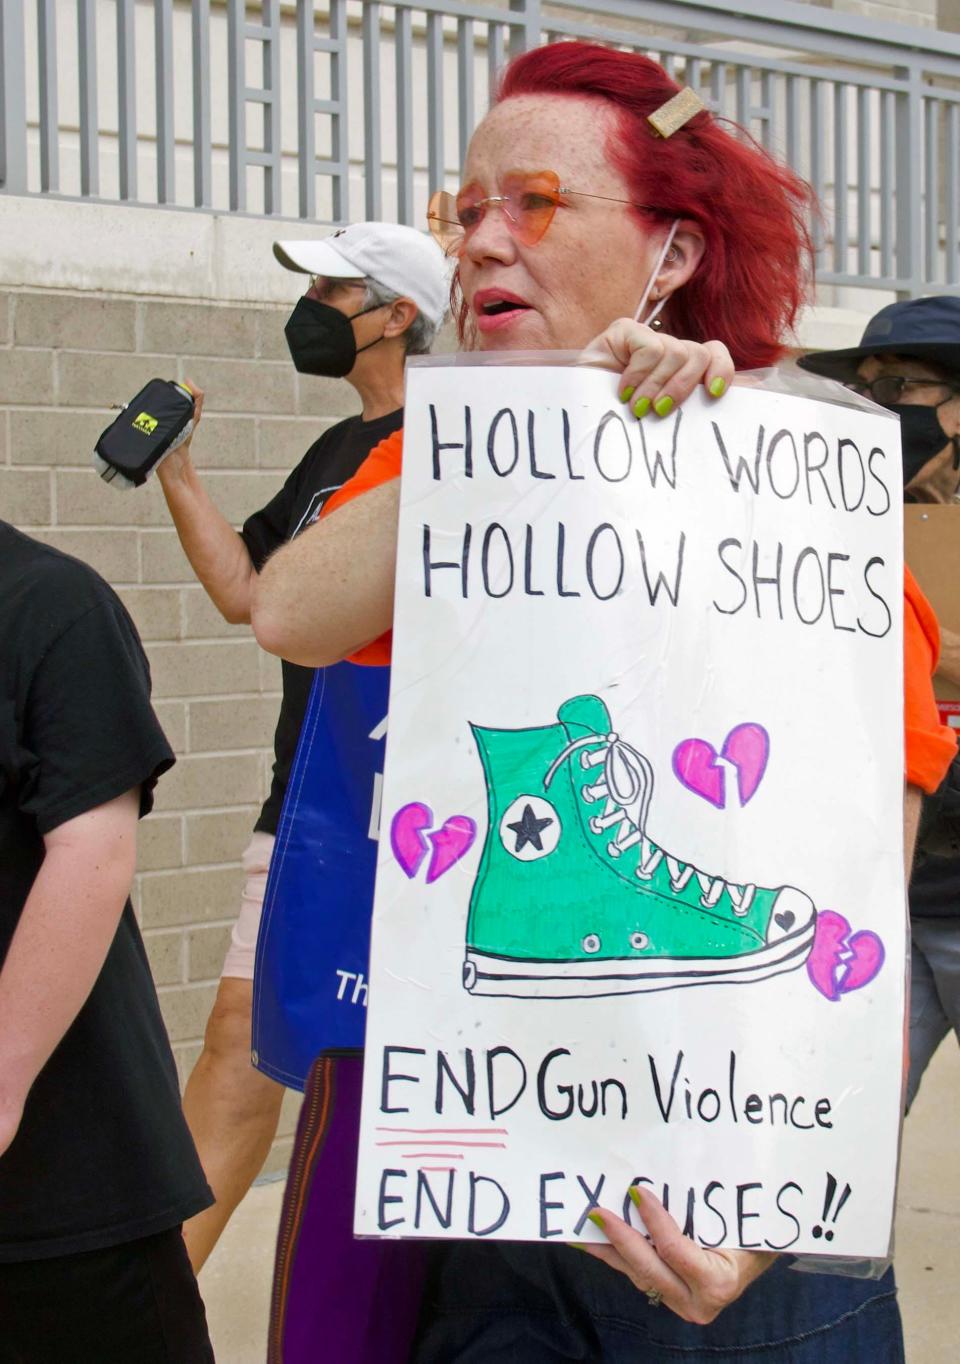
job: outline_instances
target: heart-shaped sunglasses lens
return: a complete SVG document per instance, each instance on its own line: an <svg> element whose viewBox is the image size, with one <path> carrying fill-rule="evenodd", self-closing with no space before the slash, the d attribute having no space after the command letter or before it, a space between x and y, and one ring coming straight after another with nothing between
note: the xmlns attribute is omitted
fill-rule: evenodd
<svg viewBox="0 0 960 1364"><path fill-rule="evenodd" d="M500 207L510 233L524 245L532 246L540 241L550 224L561 201L559 177L554 171L532 174L511 173L504 178L498 195L484 196L480 186L472 185L465 188L455 197L444 191L436 191L430 201L427 214L430 231L447 255L458 255L462 253L467 238L483 219L489 207Z"/></svg>

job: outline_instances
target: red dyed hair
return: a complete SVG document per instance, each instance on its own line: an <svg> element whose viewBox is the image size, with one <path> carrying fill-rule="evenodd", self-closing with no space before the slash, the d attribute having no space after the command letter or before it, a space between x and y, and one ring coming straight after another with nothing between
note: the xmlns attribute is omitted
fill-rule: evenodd
<svg viewBox="0 0 960 1364"><path fill-rule="evenodd" d="M716 117L704 110L666 140L654 133L646 118L681 89L657 63L644 56L577 41L563 41L535 49L511 61L502 76L496 102L520 95L566 95L603 100L616 110L619 123L607 149L608 158L624 176L637 203L655 206L653 210L632 209L645 224L668 224L678 218L694 219L704 233L705 251L696 272L686 284L672 294L664 312L665 328L676 336L697 341L719 339L728 346L738 369L771 365L784 353L784 336L792 329L812 278L812 245L806 220L815 203L810 187L739 128L733 136Z"/></svg>

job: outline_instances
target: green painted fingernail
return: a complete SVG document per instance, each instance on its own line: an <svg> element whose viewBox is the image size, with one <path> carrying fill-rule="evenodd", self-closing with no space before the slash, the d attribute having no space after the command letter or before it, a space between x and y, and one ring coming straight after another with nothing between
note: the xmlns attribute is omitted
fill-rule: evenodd
<svg viewBox="0 0 960 1364"><path fill-rule="evenodd" d="M604 1230L604 1225L602 1215L596 1211L591 1211L587 1216L590 1221L601 1230Z"/></svg>
<svg viewBox="0 0 960 1364"><path fill-rule="evenodd" d="M651 404L649 397L641 396L633 406L634 415L638 418L643 418L650 409Z"/></svg>
<svg viewBox="0 0 960 1364"><path fill-rule="evenodd" d="M634 1204L637 1208L641 1208L641 1194L639 1188L633 1184L628 1191L629 1195Z"/></svg>
<svg viewBox="0 0 960 1364"><path fill-rule="evenodd" d="M635 386L626 386L620 394L620 401L627 404L635 391Z"/></svg>
<svg viewBox="0 0 960 1364"><path fill-rule="evenodd" d="M712 380L709 386L709 391L711 395L717 398L721 397L726 390L726 383L724 379L718 376Z"/></svg>
<svg viewBox="0 0 960 1364"><path fill-rule="evenodd" d="M669 395L662 395L654 404L654 411L661 417L667 417L674 408L674 401Z"/></svg>

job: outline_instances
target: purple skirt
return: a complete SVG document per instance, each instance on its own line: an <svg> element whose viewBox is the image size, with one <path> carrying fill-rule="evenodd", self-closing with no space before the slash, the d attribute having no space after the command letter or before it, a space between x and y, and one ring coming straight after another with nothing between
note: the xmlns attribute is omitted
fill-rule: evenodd
<svg viewBox="0 0 960 1364"><path fill-rule="evenodd" d="M362 1079L362 1053L319 1056L308 1075L282 1209L274 1271L267 1364L316 1364L327 1359L342 1364L407 1364L417 1322L425 1273L426 1243L354 1239L352 1231Z"/></svg>

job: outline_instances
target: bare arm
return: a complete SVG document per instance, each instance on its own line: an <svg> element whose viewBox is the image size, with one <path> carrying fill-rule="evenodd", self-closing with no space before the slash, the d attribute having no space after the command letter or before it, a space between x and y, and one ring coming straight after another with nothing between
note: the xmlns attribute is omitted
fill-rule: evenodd
<svg viewBox="0 0 960 1364"><path fill-rule="evenodd" d="M936 673L937 677L950 683L955 686L960 686L960 634L941 626L940 633L941 637L940 658Z"/></svg>
<svg viewBox="0 0 960 1364"><path fill-rule="evenodd" d="M229 623L249 623L251 590L257 574L244 541L215 506L200 479L190 454L191 441L187 441L158 465L157 474L183 549L198 579L221 614ZM190 386L195 396L195 423L199 423L203 400L203 393Z"/></svg>
<svg viewBox="0 0 960 1364"><path fill-rule="evenodd" d="M136 788L59 826L44 838L46 854L25 904L0 974L0 1156L16 1135L26 1098L36 1077L73 1022L95 984L115 934L135 871L139 793Z"/></svg>
<svg viewBox="0 0 960 1364"><path fill-rule="evenodd" d="M909 882L912 866L921 810L922 792L919 787L905 784L904 797L904 861L906 882Z"/></svg>
<svg viewBox="0 0 960 1364"><path fill-rule="evenodd" d="M311 526L269 559L253 584L251 614L254 632L263 649L295 663L315 667L335 663L392 628L400 479L393 479L354 499Z"/></svg>

